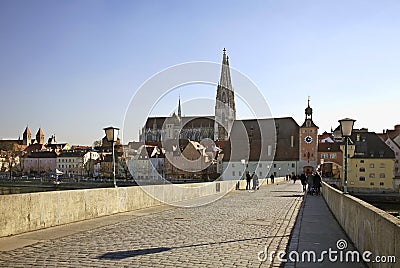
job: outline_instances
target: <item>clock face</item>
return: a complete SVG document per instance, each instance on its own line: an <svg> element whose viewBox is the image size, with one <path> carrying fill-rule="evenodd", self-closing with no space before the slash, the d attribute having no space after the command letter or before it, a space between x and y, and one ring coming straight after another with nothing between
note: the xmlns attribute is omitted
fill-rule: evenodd
<svg viewBox="0 0 400 268"><path fill-rule="evenodd" d="M304 141L308 144L312 143L313 140L311 136L306 136L304 139Z"/></svg>

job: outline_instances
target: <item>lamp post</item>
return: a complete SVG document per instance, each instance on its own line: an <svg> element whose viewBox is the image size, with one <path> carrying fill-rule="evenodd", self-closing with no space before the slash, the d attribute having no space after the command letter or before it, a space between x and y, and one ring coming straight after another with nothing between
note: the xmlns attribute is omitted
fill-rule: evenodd
<svg viewBox="0 0 400 268"><path fill-rule="evenodd" d="M241 159L241 163L243 166L243 176L245 179L246 165L246 160L245 159Z"/></svg>
<svg viewBox="0 0 400 268"><path fill-rule="evenodd" d="M345 140L345 154L344 173L344 184L343 193L346 194L348 193L347 187L348 173L348 139L351 135L353 130L353 125L356 120L346 118L339 121L341 128L341 133L343 138L344 136Z"/></svg>
<svg viewBox="0 0 400 268"><path fill-rule="evenodd" d="M112 150L113 168L113 177L114 187L117 187L116 183L115 172L115 160L114 147L114 143L117 141L118 137L119 128L111 127L104 128L107 140L112 143Z"/></svg>

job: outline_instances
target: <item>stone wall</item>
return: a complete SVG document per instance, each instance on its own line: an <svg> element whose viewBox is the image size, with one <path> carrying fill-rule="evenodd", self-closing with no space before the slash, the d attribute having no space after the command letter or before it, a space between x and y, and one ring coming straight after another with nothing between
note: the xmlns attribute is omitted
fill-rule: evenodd
<svg viewBox="0 0 400 268"><path fill-rule="evenodd" d="M104 188L62 191L42 192L22 194L0 195L0 237L18 234L68 223L100 217L159 205L164 203L169 204L186 200L192 200L216 194L221 195L235 189L236 181L222 181L218 182L166 185L156 185L139 187L135 186L131 187ZM265 183L261 179L260 184Z"/></svg>
<svg viewBox="0 0 400 268"><path fill-rule="evenodd" d="M324 198L335 217L346 233L360 252L368 251L372 252L371 259L377 256L396 256L397 266L400 261L400 219L393 216L353 196L344 194L323 182L322 191ZM370 267L396 267L396 263L382 263L372 262L367 264Z"/></svg>

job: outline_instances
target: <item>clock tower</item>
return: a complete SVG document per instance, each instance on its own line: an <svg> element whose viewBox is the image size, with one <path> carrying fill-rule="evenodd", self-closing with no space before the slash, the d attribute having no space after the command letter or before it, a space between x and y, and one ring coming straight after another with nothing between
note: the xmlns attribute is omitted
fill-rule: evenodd
<svg viewBox="0 0 400 268"><path fill-rule="evenodd" d="M310 105L310 98L308 98L308 105L305 111L305 120L299 130L300 131L299 136L300 140L299 143L300 147L299 154L300 152L299 159L299 168L298 172L303 172L307 174L315 171L318 164L318 154L317 156L318 148L318 126L315 125L312 119L312 115L313 111Z"/></svg>

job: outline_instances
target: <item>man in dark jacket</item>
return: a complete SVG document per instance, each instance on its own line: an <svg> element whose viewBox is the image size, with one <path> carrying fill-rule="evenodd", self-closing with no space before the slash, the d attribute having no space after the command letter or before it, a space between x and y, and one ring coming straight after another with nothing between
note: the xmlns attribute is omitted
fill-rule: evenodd
<svg viewBox="0 0 400 268"><path fill-rule="evenodd" d="M303 172L300 177L301 183L303 188L303 192L307 191L306 190L307 180L307 178Z"/></svg>
<svg viewBox="0 0 400 268"><path fill-rule="evenodd" d="M251 176L248 170L246 173L246 182L247 182L246 186L246 190L250 190L251 188Z"/></svg>
<svg viewBox="0 0 400 268"><path fill-rule="evenodd" d="M315 191L316 196L317 195L320 195L320 189L322 180L321 177L318 172L316 172L313 179L313 183Z"/></svg>

